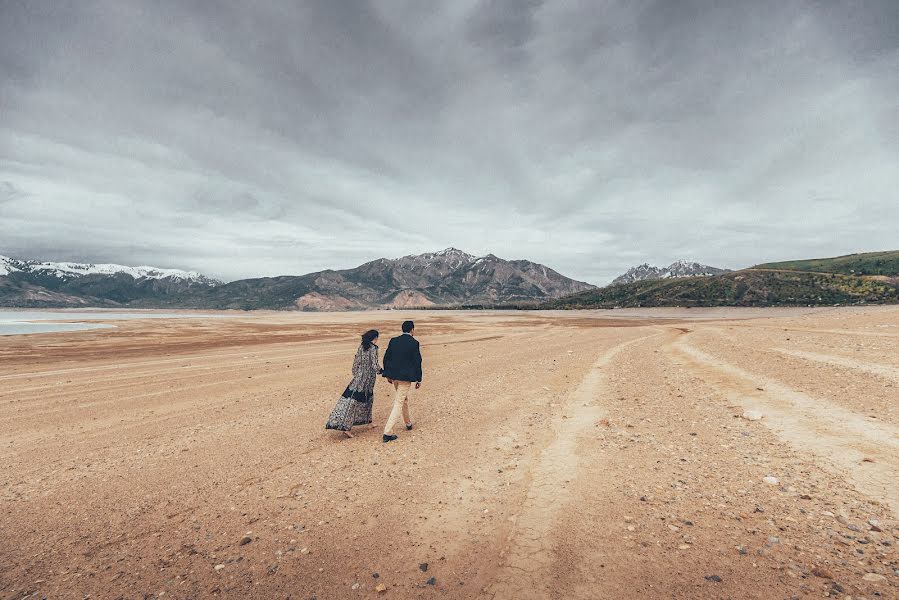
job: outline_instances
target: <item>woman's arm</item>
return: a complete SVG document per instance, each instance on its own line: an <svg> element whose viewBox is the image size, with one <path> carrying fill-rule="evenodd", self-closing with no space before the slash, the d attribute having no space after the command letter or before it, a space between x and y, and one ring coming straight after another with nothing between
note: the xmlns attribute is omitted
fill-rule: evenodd
<svg viewBox="0 0 899 600"><path fill-rule="evenodd" d="M364 352L361 345L355 356L352 369L352 373L353 377L357 376L362 372L363 366L363 356Z"/></svg>
<svg viewBox="0 0 899 600"><path fill-rule="evenodd" d="M378 357L379 351L377 347L374 347L373 351L371 354L372 360L373 370L376 375L381 373L383 371L380 367Z"/></svg>

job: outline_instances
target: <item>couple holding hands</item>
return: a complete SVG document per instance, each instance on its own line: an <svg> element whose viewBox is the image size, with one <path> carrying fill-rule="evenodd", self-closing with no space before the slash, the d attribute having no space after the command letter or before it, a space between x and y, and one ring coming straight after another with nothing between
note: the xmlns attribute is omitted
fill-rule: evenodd
<svg viewBox="0 0 899 600"><path fill-rule="evenodd" d="M411 430L413 426L408 405L408 395L413 383L416 389L421 388L422 372L422 360L419 343L414 337L414 322L405 320L402 325L402 335L392 338L384 355L383 370L379 367L377 342L379 335L378 330L371 330L362 335L362 341L353 361L352 380L338 401L327 421L326 428L342 431L347 437L354 437L351 432L352 426L371 425L375 383L378 375L383 375L395 388L393 407L384 429L382 440L386 443L398 439L391 431L401 414L407 430Z"/></svg>

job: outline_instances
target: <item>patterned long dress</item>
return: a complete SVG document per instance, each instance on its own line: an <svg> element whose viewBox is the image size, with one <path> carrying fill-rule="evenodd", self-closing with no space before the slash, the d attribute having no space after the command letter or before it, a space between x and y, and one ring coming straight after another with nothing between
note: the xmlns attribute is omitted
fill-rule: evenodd
<svg viewBox="0 0 899 600"><path fill-rule="evenodd" d="M343 431L348 431L354 426L372 423L373 392L379 371L378 346L373 343L367 351L360 345L355 357L352 370L353 378L334 408L327 421L325 428Z"/></svg>

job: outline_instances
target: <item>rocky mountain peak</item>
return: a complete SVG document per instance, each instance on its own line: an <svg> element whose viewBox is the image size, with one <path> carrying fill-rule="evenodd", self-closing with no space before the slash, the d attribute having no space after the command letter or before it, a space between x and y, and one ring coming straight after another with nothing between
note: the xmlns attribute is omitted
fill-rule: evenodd
<svg viewBox="0 0 899 600"><path fill-rule="evenodd" d="M729 270L708 266L697 262L681 259L674 262L667 267L657 267L644 263L632 268L612 281L612 285L631 283L639 281L683 277L696 277L718 275Z"/></svg>

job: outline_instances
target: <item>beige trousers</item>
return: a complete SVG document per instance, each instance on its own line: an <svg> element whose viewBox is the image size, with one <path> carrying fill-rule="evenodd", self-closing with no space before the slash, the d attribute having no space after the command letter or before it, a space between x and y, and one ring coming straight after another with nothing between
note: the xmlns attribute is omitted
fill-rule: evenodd
<svg viewBox="0 0 899 600"><path fill-rule="evenodd" d="M385 426L384 435L390 435L396 422L399 418L401 413L405 424L408 425L412 424L408 404L408 396L412 383L404 381L394 381L395 393L393 406Z"/></svg>

